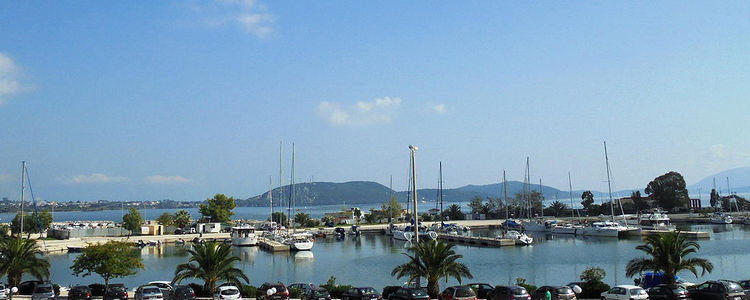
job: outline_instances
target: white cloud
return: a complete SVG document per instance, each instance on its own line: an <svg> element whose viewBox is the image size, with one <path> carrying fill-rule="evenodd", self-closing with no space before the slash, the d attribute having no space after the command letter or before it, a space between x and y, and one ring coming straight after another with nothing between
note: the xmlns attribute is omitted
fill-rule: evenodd
<svg viewBox="0 0 750 300"><path fill-rule="evenodd" d="M439 114L443 114L446 113L446 108L445 104L435 104L430 106L430 110L435 113Z"/></svg>
<svg viewBox="0 0 750 300"><path fill-rule="evenodd" d="M185 178L181 176L170 176L156 175L152 175L154 176L149 176L145 178L146 181L153 184L161 184L182 183L187 183L192 181L192 180Z"/></svg>
<svg viewBox="0 0 750 300"><path fill-rule="evenodd" d="M383 97L368 102L364 101L358 101L354 104L350 105L345 105L340 103L324 101L320 103L317 108L317 112L320 117L330 124L336 126L365 126L369 125L390 123L400 106L401 100L400 98Z"/></svg>
<svg viewBox="0 0 750 300"><path fill-rule="evenodd" d="M275 18L267 12L265 5L258 4L255 0L216 0L214 1L202 1L194 2L192 6L193 10L204 24L213 27L236 26L260 38L264 38L273 32L273 25Z"/></svg>
<svg viewBox="0 0 750 300"><path fill-rule="evenodd" d="M116 176L110 176L103 174L97 173L93 173L89 175L76 175L62 179L63 182L70 184L92 184L113 183L126 182L130 180L126 177Z"/></svg>
<svg viewBox="0 0 750 300"><path fill-rule="evenodd" d="M7 99L9 97L21 92L22 88L21 84L18 78L20 74L19 68L10 57L0 52L0 104L3 104Z"/></svg>

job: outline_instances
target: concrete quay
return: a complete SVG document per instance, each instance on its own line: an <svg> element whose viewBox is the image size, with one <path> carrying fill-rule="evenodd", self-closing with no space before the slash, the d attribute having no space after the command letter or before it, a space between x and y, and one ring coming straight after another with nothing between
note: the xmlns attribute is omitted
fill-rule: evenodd
<svg viewBox="0 0 750 300"><path fill-rule="evenodd" d="M494 247L511 246L515 246L514 240L510 239L501 239L485 237L478 237L457 235L447 234L439 234L437 238L451 242L471 244L483 246Z"/></svg>
<svg viewBox="0 0 750 300"><path fill-rule="evenodd" d="M64 240L37 240L37 243L42 250L46 252L68 251L68 246L86 248L89 244L104 243L114 240L118 241L137 242L139 239L145 242L152 241L158 241L163 244L170 243L174 243L179 240L182 240L186 242L191 242L194 238L198 237L204 240L222 240L230 238L230 233L205 233L201 235L197 234L169 235L150 235L114 237L95 237L75 238Z"/></svg>
<svg viewBox="0 0 750 300"><path fill-rule="evenodd" d="M262 249L273 252L286 252L290 251L290 249L289 245L274 241L264 237L258 237L258 246Z"/></svg>

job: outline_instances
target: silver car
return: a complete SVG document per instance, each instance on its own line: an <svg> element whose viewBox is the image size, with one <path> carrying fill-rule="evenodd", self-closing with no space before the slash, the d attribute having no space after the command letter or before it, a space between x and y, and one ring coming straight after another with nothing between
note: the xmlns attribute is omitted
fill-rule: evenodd
<svg viewBox="0 0 750 300"><path fill-rule="evenodd" d="M34 289L32 296L32 300L55 300L56 297L53 286L50 284L38 284Z"/></svg>
<svg viewBox="0 0 750 300"><path fill-rule="evenodd" d="M163 294L160 288L156 286L150 285L141 286L136 289L135 294L135 300L163 300Z"/></svg>
<svg viewBox="0 0 750 300"><path fill-rule="evenodd" d="M8 288L7 288L2 284L0 284L0 299L7 299L10 292Z"/></svg>

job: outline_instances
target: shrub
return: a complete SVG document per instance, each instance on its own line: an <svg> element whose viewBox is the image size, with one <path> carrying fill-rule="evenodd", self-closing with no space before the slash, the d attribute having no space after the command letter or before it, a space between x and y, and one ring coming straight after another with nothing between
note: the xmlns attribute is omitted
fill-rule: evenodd
<svg viewBox="0 0 750 300"><path fill-rule="evenodd" d="M580 274L580 279L586 282L588 282L601 281L606 275L606 273L602 268L598 267L588 267Z"/></svg>
<svg viewBox="0 0 750 300"><path fill-rule="evenodd" d="M249 285L244 285L244 284L239 287L241 294L243 298L255 298L257 293L257 289L255 286Z"/></svg>
<svg viewBox="0 0 750 300"><path fill-rule="evenodd" d="M331 275L325 284L318 285L321 287L325 288L329 293L333 299L341 299L343 294L343 293L352 288L352 286L350 285L338 285L336 282L336 277L332 276Z"/></svg>
<svg viewBox="0 0 750 300"><path fill-rule="evenodd" d="M516 278L516 283L517 285L525 288L529 294L531 294L538 288L534 285L526 283L526 279L524 278L519 278Z"/></svg>
<svg viewBox="0 0 750 300"><path fill-rule="evenodd" d="M300 299L302 295L303 291L301 289L297 288L289 288L289 298L296 299Z"/></svg>
<svg viewBox="0 0 750 300"><path fill-rule="evenodd" d="M584 282L582 286L582 292L579 297L581 299L598 299L602 292L608 291L611 287L609 285L600 281L593 281L589 282Z"/></svg>

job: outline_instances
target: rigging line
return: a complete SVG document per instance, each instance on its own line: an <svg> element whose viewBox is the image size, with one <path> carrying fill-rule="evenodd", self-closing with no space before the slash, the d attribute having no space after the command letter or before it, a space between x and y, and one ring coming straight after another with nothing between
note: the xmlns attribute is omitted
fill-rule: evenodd
<svg viewBox="0 0 750 300"><path fill-rule="evenodd" d="M29 190L32 198L32 202L34 207L34 212L37 213L37 224L39 228L40 236L40 238L43 231L43 230L40 217L34 195L32 186L30 181L30 177L28 173L28 168L25 168L24 171L26 174L26 179L29 186ZM46 248L46 242L42 239L45 250Z"/></svg>

